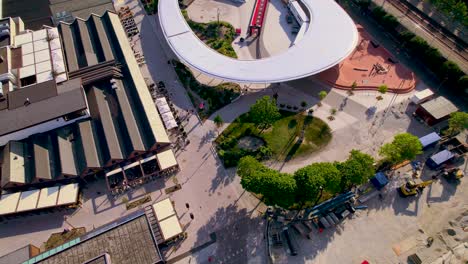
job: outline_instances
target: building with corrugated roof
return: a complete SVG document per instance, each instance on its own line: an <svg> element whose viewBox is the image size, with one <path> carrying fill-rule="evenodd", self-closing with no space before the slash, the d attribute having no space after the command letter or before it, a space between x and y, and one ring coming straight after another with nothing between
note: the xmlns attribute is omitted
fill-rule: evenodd
<svg viewBox="0 0 468 264"><path fill-rule="evenodd" d="M71 23L61 22L57 28L47 27L37 31L25 30L20 18L1 19L13 24L11 34L0 39L9 45L0 48L0 53L6 56L0 63L0 69L5 71L2 78L4 97L0 104L0 123L9 125L0 125L0 146L1 189L28 188L33 185L41 186L83 177L120 168L125 178L125 168L131 168L130 174L147 175L151 170L162 170L177 167L177 162L170 147L170 141L141 72L117 14L106 11L102 16L92 15L86 19L77 18Z"/></svg>
<svg viewBox="0 0 468 264"><path fill-rule="evenodd" d="M415 113L423 119L427 124L431 126L436 124L448 118L451 113L458 111L458 108L450 101L443 96L439 96L429 101L424 102L416 109Z"/></svg>

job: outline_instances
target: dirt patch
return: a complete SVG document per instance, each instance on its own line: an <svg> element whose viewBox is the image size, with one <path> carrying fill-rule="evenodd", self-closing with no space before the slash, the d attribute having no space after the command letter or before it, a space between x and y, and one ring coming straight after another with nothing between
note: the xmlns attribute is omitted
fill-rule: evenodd
<svg viewBox="0 0 468 264"><path fill-rule="evenodd" d="M81 236L85 234L87 230L83 227L79 228L77 228L70 230L64 230L64 232L56 233L52 234L49 238L45 243L44 248L45 246L45 250L49 250L57 247L63 244Z"/></svg>
<svg viewBox="0 0 468 264"><path fill-rule="evenodd" d="M133 208L137 207L143 204L151 201L151 197L149 195L142 198L132 202L126 204L127 211Z"/></svg>
<svg viewBox="0 0 468 264"><path fill-rule="evenodd" d="M238 147L242 149L253 151L255 151L259 149L260 147L265 145L265 142L260 138L252 136L245 136L241 138L240 138L238 142Z"/></svg>

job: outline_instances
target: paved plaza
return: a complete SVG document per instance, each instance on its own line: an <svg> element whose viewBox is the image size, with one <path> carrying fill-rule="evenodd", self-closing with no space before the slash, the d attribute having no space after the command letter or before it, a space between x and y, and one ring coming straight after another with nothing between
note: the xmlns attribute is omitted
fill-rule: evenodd
<svg viewBox="0 0 468 264"><path fill-rule="evenodd" d="M114 3L117 8L125 4L132 10L140 32L140 38L131 40L135 50L143 52L147 64L140 69L148 82L164 81L171 99L181 116L189 115L188 122L183 124L191 143L176 154L181 170L174 176L157 180L134 190L122 197L113 198L108 195L104 179L88 183L83 192L83 205L73 213L58 212L15 219L0 223L0 256L30 243L39 246L54 232L59 232L66 228L85 227L87 231L143 209L139 208L126 210L123 198L132 201L149 194L154 202L169 197L175 202L175 207L184 231L188 233L187 239L162 251L169 263L267 263L265 233L265 222L262 216L266 208L257 198L243 190L234 169L225 169L218 158L212 143L220 131L226 128L236 117L248 111L251 106L260 96L278 94L279 103L299 106L303 100L314 112L314 116L319 117L330 125L333 135L332 141L317 154L288 161L270 161L268 165L284 172L292 172L313 162L343 160L351 149L358 149L375 156L379 147L392 139L394 134L408 131L420 137L434 130L418 122L411 116L415 106L408 102L414 92L428 88L420 81L413 92L400 95L389 93L382 95L383 100L377 100L378 92L359 91L352 95L319 82L312 77L273 85L264 85L267 89L255 91L243 96L215 113L207 120L203 122L195 115L188 114L193 108L184 88L179 82L174 71L167 62L175 58L162 35L157 16L147 16L137 0L121 0ZM441 180L426 189L422 197L403 199L397 196L395 189L404 179L395 177L385 191L384 200L373 199L367 203L370 209L359 212L336 229L327 230L309 240L301 240L300 256L288 257L285 253L275 256L278 263L360 263L365 259L372 263L394 264L405 260L408 254L422 245L424 239L429 236L437 236L460 212L468 211L467 195L468 183L465 179L457 188ZM246 17L237 17L231 13L231 1L219 1L225 8L221 10L221 15L234 25L238 22L243 28ZM218 131L212 120L218 113L226 123ZM212 8L209 13L214 15L192 17L198 21L212 20L217 10ZM182 189L166 195L165 189L178 183L182 185ZM319 108L317 94L324 89L328 94ZM331 109L338 109L334 121L327 121ZM196 0L190 8L195 10L203 0ZM444 249L450 244L442 245L436 244L437 248Z"/></svg>

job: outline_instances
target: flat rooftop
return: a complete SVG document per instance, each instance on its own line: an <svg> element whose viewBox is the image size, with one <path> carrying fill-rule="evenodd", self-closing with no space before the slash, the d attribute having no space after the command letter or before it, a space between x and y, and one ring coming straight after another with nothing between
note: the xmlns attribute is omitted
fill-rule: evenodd
<svg viewBox="0 0 468 264"><path fill-rule="evenodd" d="M97 261L103 261L102 255L108 254L113 264L150 264L162 262L162 258L156 243L153 237L151 228L145 215L142 215L123 223L107 226L91 232L80 238L72 242L46 252L36 257L39 260L31 263L56 264L81 264L96 260ZM91 262L92 263L104 263L102 262Z"/></svg>
<svg viewBox="0 0 468 264"><path fill-rule="evenodd" d="M38 30L44 25L52 26L51 19L50 20L51 15L49 7L49 0L36 0L30 1L6 0L2 0L1 3L2 17L21 17L25 24L25 28L33 30Z"/></svg>
<svg viewBox="0 0 468 264"><path fill-rule="evenodd" d="M61 13L65 11L65 14L71 15L71 17L67 17L62 21L69 22L66 20L77 18L77 17L85 19L89 17L92 14L103 15L107 10L114 11L114 8L111 0L49 0L50 4L50 10L52 15L55 19L60 18Z"/></svg>
<svg viewBox="0 0 468 264"><path fill-rule="evenodd" d="M422 104L421 103L421 107L434 117L436 119L440 119L445 117L449 115L454 112L458 111L458 108L450 101L444 97L443 96L439 96L439 97L433 99Z"/></svg>

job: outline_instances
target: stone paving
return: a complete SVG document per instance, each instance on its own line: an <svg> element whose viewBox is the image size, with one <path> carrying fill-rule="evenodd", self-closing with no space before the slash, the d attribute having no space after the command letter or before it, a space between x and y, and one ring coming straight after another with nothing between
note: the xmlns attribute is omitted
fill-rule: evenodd
<svg viewBox="0 0 468 264"><path fill-rule="evenodd" d="M310 78L271 86L265 90L243 96L231 104L220 110L202 124L196 116L192 116L185 127L190 143L184 151L176 153L181 169L176 178L170 178L148 184L130 194L130 201L148 193L154 201L166 198L163 189L177 182L182 185L182 189L169 195L175 202L175 206L188 237L176 250L165 251L166 256L170 259L180 256L184 257L177 263L206 263L211 260L221 263L265 263L265 252L263 236L263 222L259 216L264 209L255 197L243 191L233 169L225 170L214 152L212 142L217 134L212 118L219 113L225 121L224 128L239 115L249 110L250 106L261 96L279 93L279 101L298 106L302 100L315 110L315 115L325 120L332 108L340 109L334 121L329 122L334 134L332 142L322 151L313 156L284 163L278 162L270 164L275 168L290 172L313 161L345 159L349 149L356 148L373 154L379 145L390 140L395 133L409 130L420 136L430 130L403 113L412 111L406 100L412 94L402 95L385 94L382 101L376 101L377 92L357 92L352 96L323 85ZM376 204L368 212L368 217L363 212L351 225L347 225L344 234L323 233L316 246L310 246L303 257L288 259L288 263L342 263L355 262L363 258L382 262L375 263L396 263L388 245L399 242L406 235L405 231L417 228L413 213L406 213L409 206L414 209L415 199L394 203L392 193L385 206ZM30 243L37 245L46 240L50 234L73 226L91 229L141 209L125 210L121 199L111 200L106 195L103 181L88 184L82 208L70 215L63 213L33 216L9 221L0 225L0 255ZM128 0L128 4L135 14L135 20L141 32L142 39L135 42L135 49L142 49L148 64L140 69L146 78L165 82L172 100L180 112L193 109L185 90L177 80L175 73L167 63L173 56L159 30L157 18L144 15L137 1ZM430 208L426 207L416 213L419 220L423 212L450 207L443 214L449 214L467 204L461 191L444 194L444 188L436 187L431 192L431 196L442 195L443 200ZM187 255L190 250L212 240L210 236L215 231L217 242L198 252ZM329 94L321 107L316 107L317 95L320 90L327 90ZM386 236L376 249L371 248L376 237L384 228ZM365 112L371 107L375 107L375 114L369 117ZM185 203L190 203L190 209L185 208ZM466 190L466 181L460 190ZM194 214L193 220L188 216L190 212ZM362 243L350 243L350 241L365 241ZM426 88L422 84L416 90ZM391 219L387 223L382 219ZM401 229L405 225L410 229ZM452 195L455 199L448 200ZM382 250L383 256L378 257Z"/></svg>

